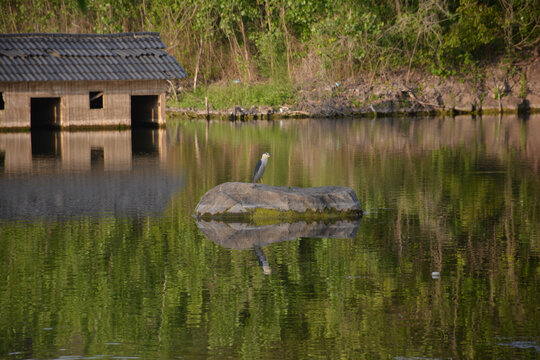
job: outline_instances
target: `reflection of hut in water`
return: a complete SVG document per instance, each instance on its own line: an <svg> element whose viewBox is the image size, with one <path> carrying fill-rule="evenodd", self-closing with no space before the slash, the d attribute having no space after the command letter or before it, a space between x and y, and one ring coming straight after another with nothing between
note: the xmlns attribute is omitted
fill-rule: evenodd
<svg viewBox="0 0 540 360"><path fill-rule="evenodd" d="M160 215L169 205L173 197L181 188L184 180L181 176L154 169L139 168L129 172L83 172L52 174L37 176L24 176L0 177L0 219L18 219L49 218L109 214L117 216L137 216Z"/></svg>
<svg viewBox="0 0 540 360"><path fill-rule="evenodd" d="M50 131L41 131L37 133L10 132L0 133L0 219L23 219L37 217L43 218L109 214L132 216L143 216L162 213L183 184L183 177L177 173L168 172L162 165L166 157L166 131L162 129L140 129L134 141L131 130L117 131L66 132Z"/></svg>
<svg viewBox="0 0 540 360"><path fill-rule="evenodd" d="M174 58L165 51L165 47L157 33L124 33L120 34L0 34L0 128L74 127L152 125L165 124L165 95L170 80L184 78L187 74Z"/></svg>
<svg viewBox="0 0 540 360"><path fill-rule="evenodd" d="M134 161L145 158L154 163L157 158L161 164L166 160L166 131L162 129L137 129L138 130L69 132L40 131L28 133L18 132L12 132L0 133L0 173L5 171L12 174L33 171L40 173L51 172L58 170L91 170L120 171L132 169Z"/></svg>

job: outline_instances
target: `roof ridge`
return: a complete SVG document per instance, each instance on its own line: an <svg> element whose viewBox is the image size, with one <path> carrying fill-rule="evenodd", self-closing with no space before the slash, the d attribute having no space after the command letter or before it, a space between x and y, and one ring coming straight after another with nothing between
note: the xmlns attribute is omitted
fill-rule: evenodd
<svg viewBox="0 0 540 360"><path fill-rule="evenodd" d="M0 33L0 37L12 38L21 37L123 37L130 36L128 37L149 36L160 36L160 32L133 32L111 33L105 33L107 34L99 33L45 33L33 32L31 33Z"/></svg>

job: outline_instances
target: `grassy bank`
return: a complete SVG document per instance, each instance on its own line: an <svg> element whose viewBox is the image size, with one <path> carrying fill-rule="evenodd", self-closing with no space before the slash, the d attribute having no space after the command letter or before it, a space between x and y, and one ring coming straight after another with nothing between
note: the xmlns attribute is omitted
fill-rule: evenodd
<svg viewBox="0 0 540 360"><path fill-rule="evenodd" d="M514 65L503 62L480 69L474 74L459 74L443 77L419 70L409 73L407 69L370 77L369 72L341 83L334 81L320 81L294 85L289 81L271 81L248 84L235 81L229 82L223 81L193 90L183 88L176 97L169 100L168 105L171 110L181 116L217 119L235 119L246 120L266 118L321 117L440 115L514 113L526 114L539 111L540 105L540 61L532 59ZM209 105L209 111L205 109L206 99Z"/></svg>
<svg viewBox="0 0 540 360"><path fill-rule="evenodd" d="M287 81L278 82L274 81L252 84L245 84L235 81L230 82L221 82L205 86L201 86L194 90L184 91L169 99L168 103L168 107L187 108L202 110L206 109L206 101L208 101L209 107L213 109L227 109L237 106L241 106L245 108L249 108L253 106L268 106L272 107L279 106L286 104L292 104L296 102L296 89L291 82Z"/></svg>

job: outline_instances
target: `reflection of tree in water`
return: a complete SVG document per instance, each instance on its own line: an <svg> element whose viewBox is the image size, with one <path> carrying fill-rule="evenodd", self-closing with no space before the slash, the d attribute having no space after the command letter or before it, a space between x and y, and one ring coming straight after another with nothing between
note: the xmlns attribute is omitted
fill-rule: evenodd
<svg viewBox="0 0 540 360"><path fill-rule="evenodd" d="M187 123L178 126L178 140L169 147L166 167L173 172L186 169L186 188L172 199L160 219L106 218L79 217L65 222L2 223L0 227L2 276L0 280L0 331L4 349L20 350L26 339L32 339L32 358L58 358L52 344L69 344L69 348L93 354L107 353L103 341L115 334L123 339L122 353L143 357L320 358L472 358L488 354L493 358L537 358L540 249L540 187L538 173L528 152L534 142L530 132L534 116L525 125L523 148L514 143L515 122L503 118L499 142L493 142L496 129L488 118L471 122L460 119L436 119L428 126L422 121L373 121L328 121L326 127L315 122L283 122L283 128L269 126L268 122L245 124L211 123L206 141L205 124ZM260 245L273 269L270 277L254 264L253 243L240 252L207 240L192 219L193 210L204 193L219 182L251 177L253 163L262 148L269 148L275 157L268 180L278 185L303 183L347 185L350 181L367 213L354 239L312 238ZM198 133L199 160L195 156L193 134ZM50 327L56 323L53 341L42 329ZM467 128L477 132L461 140ZM435 137L436 124L446 131ZM440 271L440 279L432 279L431 272ZM317 135L312 141L305 134Z"/></svg>
<svg viewBox="0 0 540 360"><path fill-rule="evenodd" d="M358 186L357 181L365 177L375 178L383 166L394 166L390 163L398 155L403 166L416 158L428 156L430 152L450 151L463 151L502 162L510 149L533 169L538 169L540 165L540 140L536 134L540 133L538 117L533 115L528 121L523 121L514 116L505 116L500 123L497 116L474 119L470 117L457 118L379 119L375 121L359 119L354 121L334 120L291 120L275 122L240 123L211 121L172 123L168 130L170 138L180 140L172 145L180 151L175 154L175 161L193 170L194 181L206 181L209 188L225 181L248 181L253 171L252 167L262 152L269 150L274 156L267 183L273 185L308 186L329 185ZM197 156L192 157L194 150Z"/></svg>

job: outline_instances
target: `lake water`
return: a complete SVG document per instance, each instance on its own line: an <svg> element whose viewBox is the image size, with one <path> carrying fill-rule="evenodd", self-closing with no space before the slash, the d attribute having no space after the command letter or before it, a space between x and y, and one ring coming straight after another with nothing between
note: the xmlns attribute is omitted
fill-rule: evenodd
<svg viewBox="0 0 540 360"><path fill-rule="evenodd" d="M0 358L7 359L380 359L538 359L540 355L540 115L522 119L516 117L304 120L233 122L182 121L171 118L166 129L127 131L0 133ZM302 186L345 185L354 189L366 213L359 222L279 224L267 228L246 224L212 224L213 233L193 218L194 208L205 192L225 181L249 181L256 161L266 150L272 154L263 180L266 185Z"/></svg>

